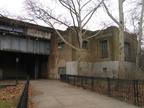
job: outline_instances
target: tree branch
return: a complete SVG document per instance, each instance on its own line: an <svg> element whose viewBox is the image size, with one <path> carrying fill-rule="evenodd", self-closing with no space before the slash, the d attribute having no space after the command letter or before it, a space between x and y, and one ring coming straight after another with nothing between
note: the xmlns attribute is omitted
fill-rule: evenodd
<svg viewBox="0 0 144 108"><path fill-rule="evenodd" d="M96 36L106 27L104 27L95 34L88 37L82 40L87 40Z"/></svg>
<svg viewBox="0 0 144 108"><path fill-rule="evenodd" d="M78 48L77 48L71 44L69 43L68 42L68 41L64 39L64 38L60 33L53 25L54 24L50 24L52 23L46 21L43 19L45 22L46 23L47 23L55 30L58 35L62 40L64 42L69 46L76 50L77 52L78 50Z"/></svg>
<svg viewBox="0 0 144 108"><path fill-rule="evenodd" d="M84 4L81 8L81 10L89 3L90 3L91 0L90 0Z"/></svg>
<svg viewBox="0 0 144 108"><path fill-rule="evenodd" d="M86 15L82 20L82 23L89 15L89 17L83 25L82 28L86 27L85 26L89 21L93 15L103 2L105 0L102 0L99 4Z"/></svg>
<svg viewBox="0 0 144 108"><path fill-rule="evenodd" d="M104 2L103 3L103 4L105 8L107 13L113 21L119 25L119 27L122 27L122 24L116 20L113 16L109 11L109 10Z"/></svg>

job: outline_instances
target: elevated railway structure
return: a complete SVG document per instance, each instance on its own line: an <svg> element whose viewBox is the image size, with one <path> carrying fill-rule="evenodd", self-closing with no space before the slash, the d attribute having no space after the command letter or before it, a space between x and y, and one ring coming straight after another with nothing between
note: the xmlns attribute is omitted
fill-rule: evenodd
<svg viewBox="0 0 144 108"><path fill-rule="evenodd" d="M0 17L0 79L7 78L15 78L15 76L22 77L28 75L30 75L31 78L36 78L34 79L41 78L45 78L48 70L48 59L50 52L50 48L49 41L50 43L51 34L53 33L53 29L46 27L41 26L20 21L7 18L3 17Z"/></svg>

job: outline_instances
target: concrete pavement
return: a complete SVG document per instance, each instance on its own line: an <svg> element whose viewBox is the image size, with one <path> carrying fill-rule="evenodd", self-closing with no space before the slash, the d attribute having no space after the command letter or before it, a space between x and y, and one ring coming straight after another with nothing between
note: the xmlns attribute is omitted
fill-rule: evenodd
<svg viewBox="0 0 144 108"><path fill-rule="evenodd" d="M97 93L82 89L83 88L78 88L74 86L70 85L69 85L66 83L61 82L57 80L32 80L30 83L37 92L37 96L36 94L33 99L32 99L36 106L36 108L140 108L136 106L135 106L132 104L131 104L108 97Z"/></svg>

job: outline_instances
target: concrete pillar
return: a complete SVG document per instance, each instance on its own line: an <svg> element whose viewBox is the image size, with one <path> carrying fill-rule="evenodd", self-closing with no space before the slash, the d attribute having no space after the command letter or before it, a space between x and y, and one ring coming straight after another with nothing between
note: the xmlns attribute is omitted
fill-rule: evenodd
<svg viewBox="0 0 144 108"><path fill-rule="evenodd" d="M35 78L36 80L39 76L38 77L39 73L39 56L37 55L35 55Z"/></svg>

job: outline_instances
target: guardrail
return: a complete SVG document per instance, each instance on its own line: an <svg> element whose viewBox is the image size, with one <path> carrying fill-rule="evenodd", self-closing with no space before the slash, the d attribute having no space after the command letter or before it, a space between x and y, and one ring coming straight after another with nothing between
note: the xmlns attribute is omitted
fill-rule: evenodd
<svg viewBox="0 0 144 108"><path fill-rule="evenodd" d="M18 104L17 107L18 108L28 108L28 95L29 81L29 75L27 78L26 84L23 91Z"/></svg>
<svg viewBox="0 0 144 108"><path fill-rule="evenodd" d="M82 87L85 89L89 89L93 91L93 92L97 92L105 94L109 96L111 96L119 99L125 101L132 103L138 106L144 106L144 81L132 80L115 79L111 78L107 78L95 77L85 76L69 75L61 74L60 76L60 80L67 83L77 86Z"/></svg>

